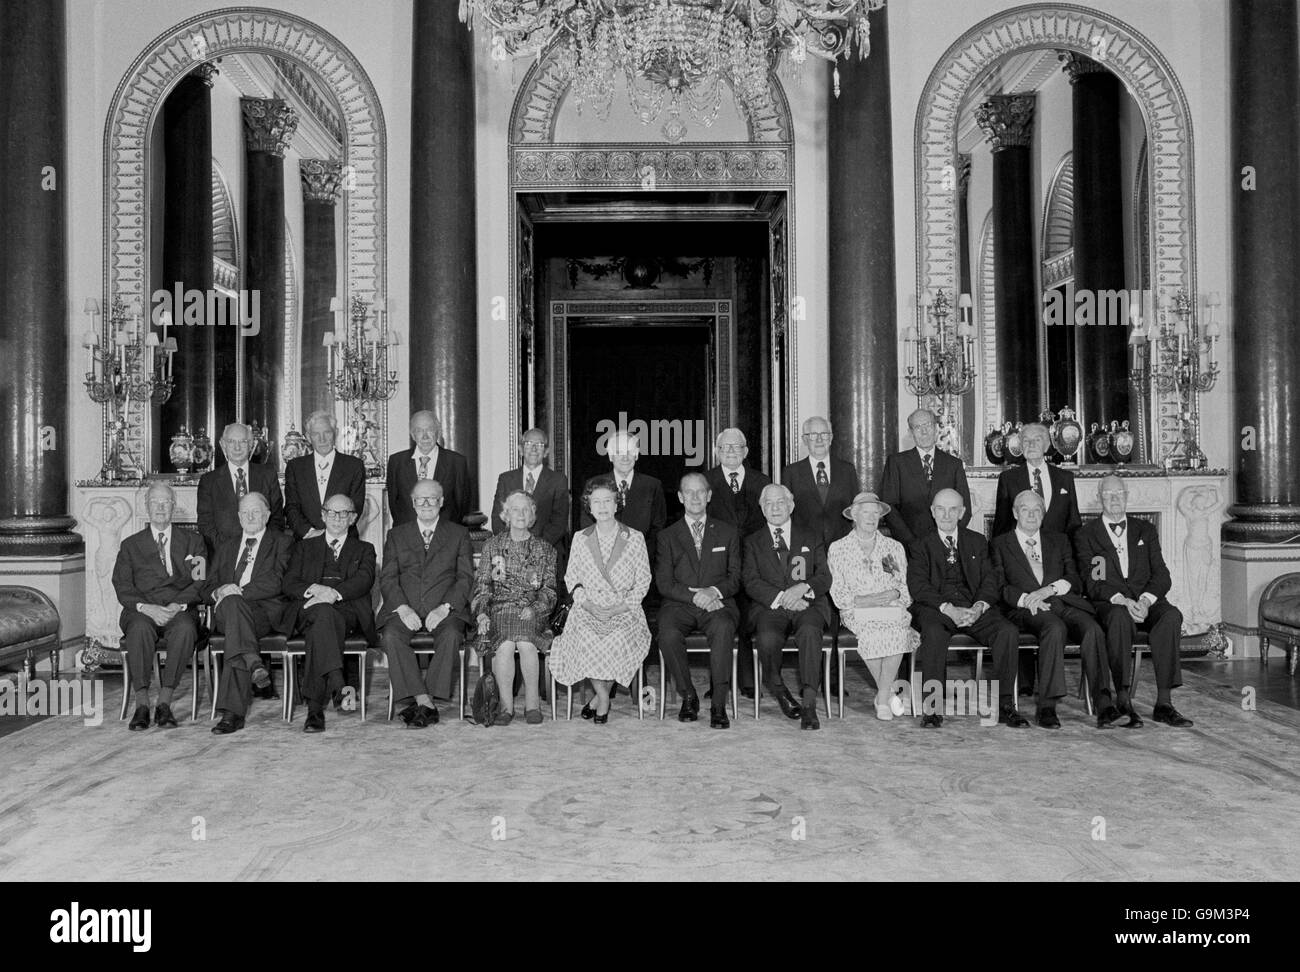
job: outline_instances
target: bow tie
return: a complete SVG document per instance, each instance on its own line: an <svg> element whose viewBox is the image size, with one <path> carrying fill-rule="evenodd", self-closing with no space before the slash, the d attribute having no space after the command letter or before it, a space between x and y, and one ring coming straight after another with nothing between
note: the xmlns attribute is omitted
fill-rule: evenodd
<svg viewBox="0 0 1300 972"><path fill-rule="evenodd" d="M1124 533L1126 526L1126 521L1122 521L1120 522L1114 522L1108 523L1108 525L1115 536L1120 536Z"/></svg>

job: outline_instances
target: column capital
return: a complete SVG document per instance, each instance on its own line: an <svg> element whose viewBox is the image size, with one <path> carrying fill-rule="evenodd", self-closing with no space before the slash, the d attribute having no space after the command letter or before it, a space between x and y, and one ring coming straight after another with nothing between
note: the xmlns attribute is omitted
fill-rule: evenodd
<svg viewBox="0 0 1300 972"><path fill-rule="evenodd" d="M189 75L201 81L209 88L214 87L215 77L219 74L218 61L204 62L194 69Z"/></svg>
<svg viewBox="0 0 1300 972"><path fill-rule="evenodd" d="M333 159L302 159L299 167L304 201L333 205L337 202L341 183L342 163Z"/></svg>
<svg viewBox="0 0 1300 972"><path fill-rule="evenodd" d="M995 153L1011 147L1027 146L1031 144L1035 94L1001 94L991 96L979 106L976 112L976 120Z"/></svg>
<svg viewBox="0 0 1300 972"><path fill-rule="evenodd" d="M1091 74L1109 74L1108 69L1098 62L1084 55L1070 51L1060 51L1057 58L1062 64L1062 69L1068 76L1071 85L1076 84L1083 76Z"/></svg>
<svg viewBox="0 0 1300 972"><path fill-rule="evenodd" d="M295 133L299 120L298 113L281 99L240 98L247 149L253 152L265 152L282 159Z"/></svg>

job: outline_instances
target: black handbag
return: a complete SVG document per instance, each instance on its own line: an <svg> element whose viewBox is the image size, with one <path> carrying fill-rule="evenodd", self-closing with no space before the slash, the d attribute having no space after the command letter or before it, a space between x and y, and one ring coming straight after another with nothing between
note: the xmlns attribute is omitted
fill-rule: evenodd
<svg viewBox="0 0 1300 972"><path fill-rule="evenodd" d="M486 727L494 726L502 710L499 688L491 668L491 663L494 652L488 647L489 641L484 637L480 642L479 651L481 675L475 687L471 702L471 720L477 724Z"/></svg>
<svg viewBox="0 0 1300 972"><path fill-rule="evenodd" d="M550 628L553 634L557 635L562 634L571 608L571 603L566 603L559 606L554 612L551 619Z"/></svg>

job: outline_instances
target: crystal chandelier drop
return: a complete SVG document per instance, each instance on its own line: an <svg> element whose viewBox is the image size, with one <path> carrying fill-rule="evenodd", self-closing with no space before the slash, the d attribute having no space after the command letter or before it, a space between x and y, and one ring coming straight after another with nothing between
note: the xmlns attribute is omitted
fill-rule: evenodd
<svg viewBox="0 0 1300 972"><path fill-rule="evenodd" d="M684 135L683 111L708 128L720 114L723 84L730 88L743 112L749 114L768 98L768 74L784 63L799 66L811 55L833 62L856 49L860 58L869 54L868 12L882 7L885 0L461 0L460 16L471 28L477 19L490 27L493 58L538 57L553 44L558 45L558 62L579 109L590 108L602 120L608 117L620 75L635 116L646 125L668 112L664 135L675 142Z"/></svg>

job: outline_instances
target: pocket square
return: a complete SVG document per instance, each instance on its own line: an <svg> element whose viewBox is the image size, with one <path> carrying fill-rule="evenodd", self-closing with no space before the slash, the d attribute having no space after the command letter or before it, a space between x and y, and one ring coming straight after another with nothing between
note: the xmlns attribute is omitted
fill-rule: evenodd
<svg viewBox="0 0 1300 972"><path fill-rule="evenodd" d="M711 548L711 552L726 552L726 546L719 546L717 547Z"/></svg>
<svg viewBox="0 0 1300 972"><path fill-rule="evenodd" d="M1141 546L1145 545L1143 540L1139 540L1136 546Z"/></svg>
<svg viewBox="0 0 1300 972"><path fill-rule="evenodd" d="M1068 491L1066 488L1062 487L1059 491L1060 496L1061 495L1068 495Z"/></svg>
<svg viewBox="0 0 1300 972"><path fill-rule="evenodd" d="M809 552L809 548L807 546L803 546L799 549L801 553L807 553Z"/></svg>

